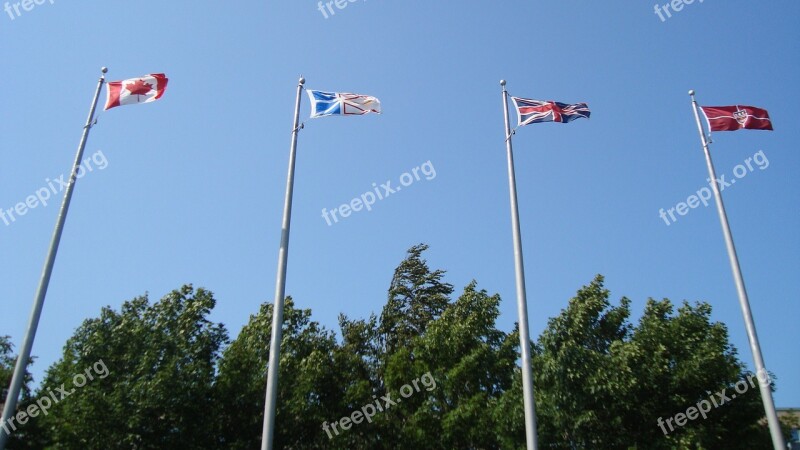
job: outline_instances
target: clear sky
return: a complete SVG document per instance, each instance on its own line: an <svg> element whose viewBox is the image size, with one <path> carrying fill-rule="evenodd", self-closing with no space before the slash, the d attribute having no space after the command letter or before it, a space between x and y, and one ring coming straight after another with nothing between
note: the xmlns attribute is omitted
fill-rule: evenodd
<svg viewBox="0 0 800 450"><path fill-rule="evenodd" d="M69 170L101 66L109 66L109 81L163 71L170 79L166 95L156 103L117 108L100 114L85 152L94 168L77 185L34 348L37 383L82 320L148 291L153 301L185 283L212 290L219 301L211 319L225 323L233 337L263 301L272 302L295 90L300 75L306 76L308 88L375 95L383 102L382 116L309 119L308 98L303 98L289 264L287 293L330 329L340 312L358 318L381 312L394 268L413 244L426 242L430 267L445 269L458 294L470 280L503 298L500 328L510 330L517 319L500 81L506 78L510 94L534 99L589 103L593 118L570 123L534 125L519 129L514 139L532 337L536 337L582 285L602 273L614 299L630 297L636 321L648 297L711 302L714 319L726 323L743 362L753 365L716 211L701 204L669 225L658 215L705 187L707 174L687 91L695 88L701 105L755 105L769 110L776 130L715 133L712 151L718 172L732 178L737 165L756 162L724 195L768 369L777 375L776 405L800 408L798 333L800 138L797 116L800 44L800 3L793 1L698 0L659 19L652 2L525 1L483 2L357 0L324 15L313 0L212 2L199 1L81 2L47 0L28 11L0 11L2 66L0 208L7 210ZM0 331L20 345L61 198L0 226ZM330 226L321 215L391 179L395 187L403 174L427 163L428 176Z"/></svg>

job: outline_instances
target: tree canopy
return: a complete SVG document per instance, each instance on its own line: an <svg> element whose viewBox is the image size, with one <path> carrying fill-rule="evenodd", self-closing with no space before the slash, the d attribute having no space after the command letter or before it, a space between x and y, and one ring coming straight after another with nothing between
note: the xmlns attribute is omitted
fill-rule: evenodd
<svg viewBox="0 0 800 450"><path fill-rule="evenodd" d="M290 449L521 449L525 444L518 330L497 329L501 299L471 282L453 299L454 287L444 281L445 270L431 270L423 256L426 244L411 247L394 273L381 314L358 320L340 314L336 333L312 319L312 310L299 308L290 296L285 303L274 447ZM260 446L273 305L264 302L232 341L224 325L208 320L216 302L212 292L185 285L152 304L147 295L124 302L118 311L106 306L97 317L85 320L65 345L61 358L48 369L40 387L21 401L21 408L40 403L60 387L70 392L21 427L9 449L252 449ZM599 274L573 297L531 345L540 447L562 449L747 449L770 448L757 387L707 412L707 417L667 428L658 425L717 393L752 378L729 341L726 325L712 320L709 304L649 299L637 323L631 322L631 301L623 297L615 305ZM14 360L9 339L0 337L0 382L9 380Z"/></svg>

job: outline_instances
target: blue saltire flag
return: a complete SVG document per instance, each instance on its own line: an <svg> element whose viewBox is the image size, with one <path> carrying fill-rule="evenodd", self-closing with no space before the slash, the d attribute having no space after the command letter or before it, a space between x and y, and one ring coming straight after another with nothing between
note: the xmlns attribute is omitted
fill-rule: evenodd
<svg viewBox="0 0 800 450"><path fill-rule="evenodd" d="M372 96L348 93L337 93L312 90L307 90L308 95L311 103L311 118L336 115L361 115L369 113L381 113L381 106L380 102L377 98Z"/></svg>
<svg viewBox="0 0 800 450"><path fill-rule="evenodd" d="M517 110L518 116L518 127L532 123L555 122L567 123L578 118L589 118L591 113L586 103L568 104L551 101L541 101L515 97L511 96L512 100Z"/></svg>

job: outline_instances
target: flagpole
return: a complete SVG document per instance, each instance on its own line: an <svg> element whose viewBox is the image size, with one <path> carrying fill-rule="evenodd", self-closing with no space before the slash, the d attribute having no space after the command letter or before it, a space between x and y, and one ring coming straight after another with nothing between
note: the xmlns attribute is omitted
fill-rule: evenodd
<svg viewBox="0 0 800 450"><path fill-rule="evenodd" d="M108 68L104 67L100 69L102 74L99 79L86 123L81 138L53 233L38 287L36 292L27 330L16 364L0 423L0 450L4 450L11 431L6 432L3 426L7 424L15 411L22 386L23 386L27 366L31 353L34 340L40 319L46 294L72 196L77 179L77 170L81 163L81 160L94 117L95 110Z"/></svg>
<svg viewBox="0 0 800 450"><path fill-rule="evenodd" d="M755 362L762 399L772 438L774 450L784 450L786 447L774 404L768 374L765 367L747 294L737 254L720 190L716 182L716 175L709 149L709 144L704 133L699 114L694 90L690 90L689 93L703 148L710 178L710 182L715 198L719 217L728 253L730 264L737 290L740 304L744 318L748 339ZM760 380L763 375L764 381Z"/></svg>
<svg viewBox="0 0 800 450"><path fill-rule="evenodd" d="M261 450L272 450L275 424L280 346L282 335L283 316L285 299L285 288L291 216L296 154L297 136L300 128L299 121L299 113L302 91L305 80L301 75L298 83L290 152L282 226L282 231L278 263L277 276L273 314L266 394Z"/></svg>
<svg viewBox="0 0 800 450"><path fill-rule="evenodd" d="M531 361L526 292L518 206L516 184L508 106L508 94L505 87L506 81L501 79L506 137L506 142L511 213L514 250L517 299L517 307L518 311L521 355L526 435L527 450L537 450L538 444L532 370Z"/></svg>

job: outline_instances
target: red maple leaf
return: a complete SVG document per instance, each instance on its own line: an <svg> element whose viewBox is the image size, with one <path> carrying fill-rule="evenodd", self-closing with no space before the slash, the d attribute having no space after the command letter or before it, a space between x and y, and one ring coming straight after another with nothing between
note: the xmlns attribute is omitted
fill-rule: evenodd
<svg viewBox="0 0 800 450"><path fill-rule="evenodd" d="M134 83L125 85L127 86L124 87L134 95L147 95L153 90L153 86L149 83L145 83L142 79L137 79Z"/></svg>

